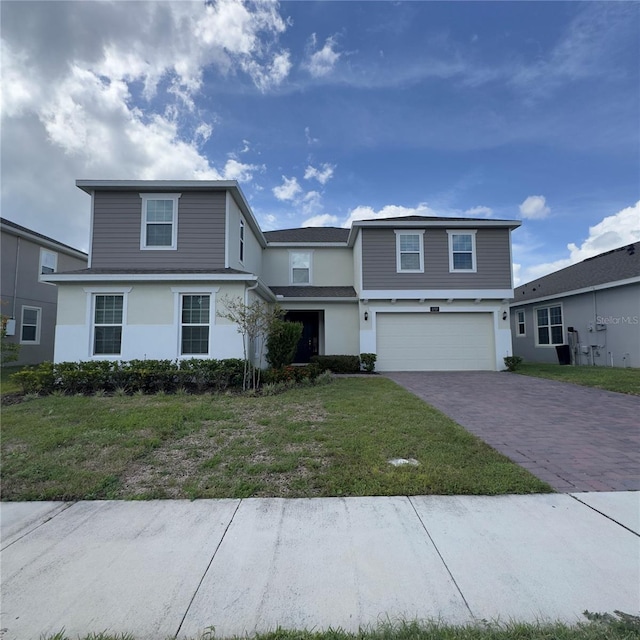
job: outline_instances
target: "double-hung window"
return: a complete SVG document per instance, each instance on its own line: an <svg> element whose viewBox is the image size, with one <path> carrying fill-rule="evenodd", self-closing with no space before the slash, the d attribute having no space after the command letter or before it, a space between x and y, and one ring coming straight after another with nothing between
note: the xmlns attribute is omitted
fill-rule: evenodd
<svg viewBox="0 0 640 640"><path fill-rule="evenodd" d="M124 294L94 294L93 355L121 355L122 331L124 311Z"/></svg>
<svg viewBox="0 0 640 640"><path fill-rule="evenodd" d="M40 343L41 315L41 308L28 306L23 306L22 309L21 325L20 344L31 344L36 345Z"/></svg>
<svg viewBox="0 0 640 640"><path fill-rule="evenodd" d="M180 341L181 347L180 351L181 355L209 355L210 310L211 306L210 302L211 296L207 294L182 294L181 299L181 330Z"/></svg>
<svg viewBox="0 0 640 640"><path fill-rule="evenodd" d="M290 280L291 284L296 285L311 284L312 258L312 252L304 252L292 251L290 254Z"/></svg>
<svg viewBox="0 0 640 640"><path fill-rule="evenodd" d="M57 264L58 254L55 252L40 248L40 257L38 277L40 281L42 277L56 272L57 268Z"/></svg>
<svg viewBox="0 0 640 640"><path fill-rule="evenodd" d="M522 337L526 336L525 310L521 309L516 312L516 337Z"/></svg>
<svg viewBox="0 0 640 640"><path fill-rule="evenodd" d="M552 306L536 308L537 343L539 346L564 344L564 338L562 310L561 305L554 305Z"/></svg>
<svg viewBox="0 0 640 640"><path fill-rule="evenodd" d="M239 233L239 260L241 263L244 262L245 236L245 224L243 220L240 220Z"/></svg>
<svg viewBox="0 0 640 640"><path fill-rule="evenodd" d="M397 272L420 273L424 272L423 231L396 231L396 260Z"/></svg>
<svg viewBox="0 0 640 640"><path fill-rule="evenodd" d="M476 232L473 230L448 230L449 244L449 268L450 272L476 272L476 257L475 238Z"/></svg>
<svg viewBox="0 0 640 640"><path fill-rule="evenodd" d="M164 250L177 249L178 201L181 194L140 194L142 203L141 249Z"/></svg>

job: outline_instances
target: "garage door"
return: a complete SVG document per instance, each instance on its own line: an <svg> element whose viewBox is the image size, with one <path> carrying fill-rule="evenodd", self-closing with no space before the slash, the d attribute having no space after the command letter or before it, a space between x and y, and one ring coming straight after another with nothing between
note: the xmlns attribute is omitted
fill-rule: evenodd
<svg viewBox="0 0 640 640"><path fill-rule="evenodd" d="M495 370L493 315L489 313L378 313L376 317L377 339L377 358L376 369L382 371Z"/></svg>

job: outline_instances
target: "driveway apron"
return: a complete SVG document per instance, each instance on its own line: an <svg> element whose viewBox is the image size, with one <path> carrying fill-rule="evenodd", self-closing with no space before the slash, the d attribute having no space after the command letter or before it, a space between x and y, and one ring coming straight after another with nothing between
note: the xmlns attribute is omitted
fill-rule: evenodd
<svg viewBox="0 0 640 640"><path fill-rule="evenodd" d="M385 375L450 417L465 428L560 492L640 490L640 398L577 385L503 372L392 372Z"/></svg>

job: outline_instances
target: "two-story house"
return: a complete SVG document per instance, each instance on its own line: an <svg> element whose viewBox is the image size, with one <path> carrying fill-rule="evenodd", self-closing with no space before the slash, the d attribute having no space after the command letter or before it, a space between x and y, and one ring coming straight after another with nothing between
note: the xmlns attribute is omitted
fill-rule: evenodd
<svg viewBox="0 0 640 640"><path fill-rule="evenodd" d="M88 269L51 275L61 290L55 360L209 357L213 358L242 357L242 339L235 326L219 315L229 297L280 303L289 319L302 322L304 329L295 361L306 363L313 354L341 354L378 353L377 370L502 369L504 356L512 354L507 302L513 296L510 232L521 224L516 221L461 218L415 217L355 222L351 229L309 228L262 232L236 181L79 181L77 185L91 195L91 246Z"/></svg>
<svg viewBox="0 0 640 640"><path fill-rule="evenodd" d="M44 279L54 272L81 269L87 266L87 254L6 219L2 218L0 222L1 238L1 282L0 297L2 306L1 313L6 322L7 340L20 345L19 358L12 365L32 364L52 360L54 355L54 338L57 310L57 287Z"/></svg>

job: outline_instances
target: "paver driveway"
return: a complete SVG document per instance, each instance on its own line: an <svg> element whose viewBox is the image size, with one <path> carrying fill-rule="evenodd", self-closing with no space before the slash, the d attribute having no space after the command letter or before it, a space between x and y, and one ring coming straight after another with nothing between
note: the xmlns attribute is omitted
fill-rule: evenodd
<svg viewBox="0 0 640 640"><path fill-rule="evenodd" d="M450 417L560 492L640 490L640 398L576 385L503 372L399 372L386 375Z"/></svg>

